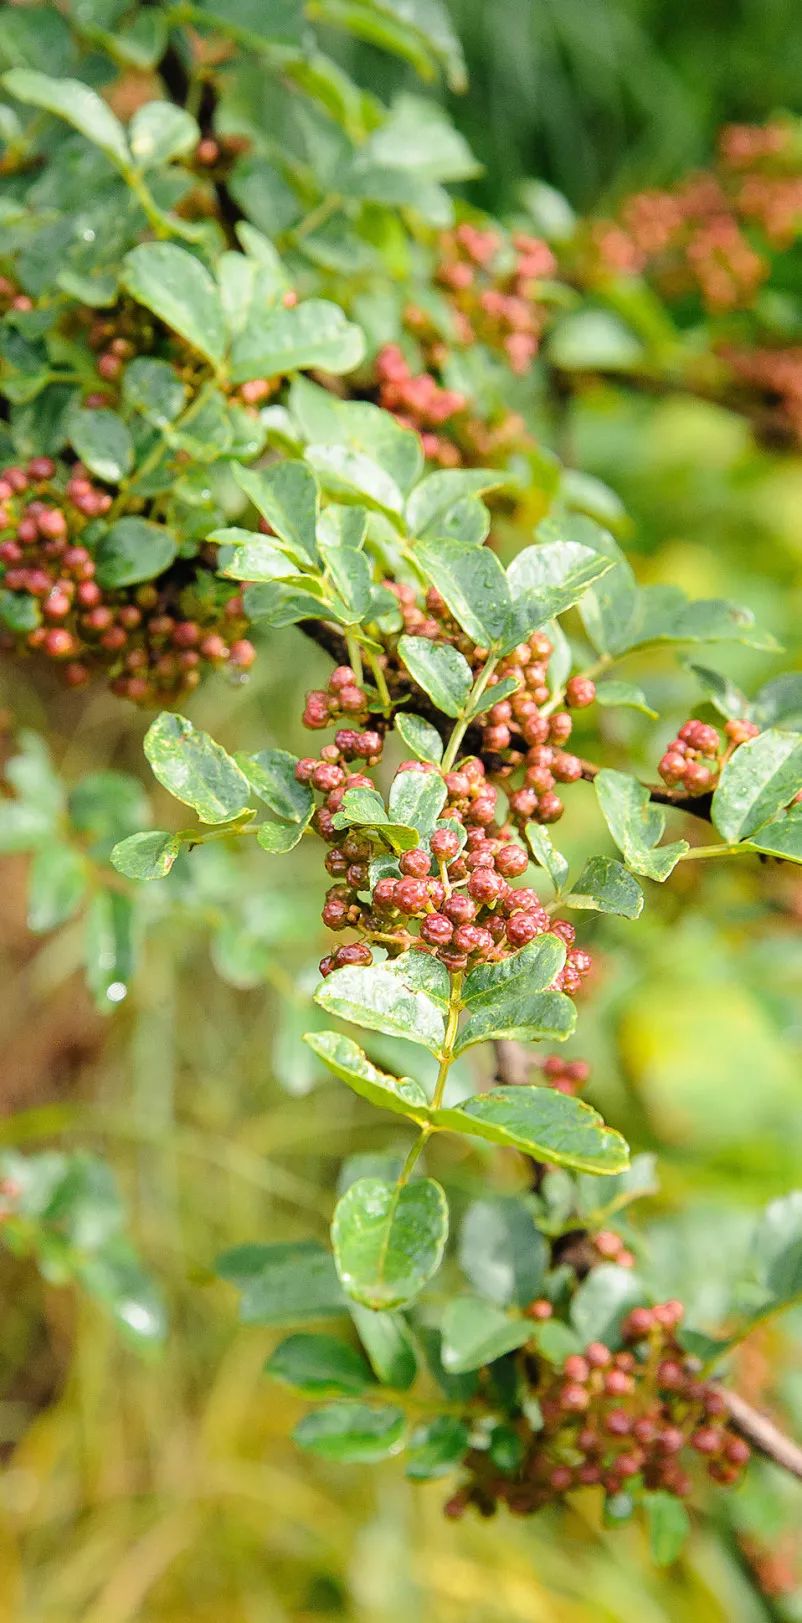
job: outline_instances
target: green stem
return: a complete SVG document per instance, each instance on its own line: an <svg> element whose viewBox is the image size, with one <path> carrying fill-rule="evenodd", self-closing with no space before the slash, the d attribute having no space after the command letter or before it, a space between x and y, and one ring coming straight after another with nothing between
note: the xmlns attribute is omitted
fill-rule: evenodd
<svg viewBox="0 0 802 1623"><path fill-rule="evenodd" d="M752 849L747 843L741 844L728 844L721 843L705 846L693 847L679 857L678 861L701 860L713 857L729 856L749 854Z"/></svg>
<svg viewBox="0 0 802 1623"><path fill-rule="evenodd" d="M461 996L463 977L461 972L451 976L447 1023L443 1044L439 1057L440 1065L431 1103L431 1109L438 1109L441 1104L450 1068L453 1061L460 1012L462 1007ZM406 1183L428 1139L434 1130L433 1124L425 1124L411 1147L399 1177L399 1185Z"/></svg>
<svg viewBox="0 0 802 1623"><path fill-rule="evenodd" d="M354 633L349 631L346 636L346 644L349 662L355 674L357 685L361 686L364 678L361 649Z"/></svg>
<svg viewBox="0 0 802 1623"><path fill-rule="evenodd" d="M392 710L392 701L385 677L377 657L370 651L366 649L366 660L373 676L376 688L383 707L384 715L389 716Z"/></svg>
<svg viewBox="0 0 802 1623"><path fill-rule="evenodd" d="M462 713L456 722L442 760L441 769L443 773L450 771L456 759L459 748L477 704L487 686L489 679L495 668L497 662L497 658L490 658L477 677L469 693Z"/></svg>
<svg viewBox="0 0 802 1623"><path fill-rule="evenodd" d="M333 193L320 201L304 218L299 224L286 234L296 242L315 230L342 207L343 199L339 194Z"/></svg>

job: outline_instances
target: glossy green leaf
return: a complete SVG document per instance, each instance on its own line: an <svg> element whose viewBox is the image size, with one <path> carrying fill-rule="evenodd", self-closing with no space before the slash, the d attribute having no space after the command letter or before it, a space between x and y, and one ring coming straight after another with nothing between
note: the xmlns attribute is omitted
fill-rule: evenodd
<svg viewBox="0 0 802 1623"><path fill-rule="evenodd" d="M293 1438L300 1447L325 1459L338 1463L373 1463L399 1452L404 1444L405 1418L401 1409L389 1406L373 1406L342 1402L327 1405L305 1416L294 1429Z"/></svg>
<svg viewBox="0 0 802 1623"><path fill-rule="evenodd" d="M274 748L267 748L254 755L237 752L234 760L258 796L280 817L291 823L307 822L314 803L312 792L308 785L298 781L295 775L298 758L289 752Z"/></svg>
<svg viewBox="0 0 802 1623"><path fill-rule="evenodd" d="M488 469L470 468L439 470L429 474L417 484L407 500L406 517L412 534L419 537L449 537L449 516L460 502L469 497L474 498L505 483L504 473Z"/></svg>
<svg viewBox="0 0 802 1623"><path fill-rule="evenodd" d="M377 791L371 789L355 788L345 791L340 809L334 816L334 828L341 829L351 826L373 828L393 851L398 852L414 848L419 843L417 832L406 824L393 821L389 816Z"/></svg>
<svg viewBox="0 0 802 1623"><path fill-rule="evenodd" d="M422 836L431 834L443 808L447 797L446 785L440 773L406 770L397 773L391 785L388 801L388 812L391 819L414 829Z"/></svg>
<svg viewBox="0 0 802 1623"><path fill-rule="evenodd" d="M469 546L456 542L438 542L420 541L415 549L416 559L430 581L441 594L458 623L478 645L488 648L502 646L511 610L511 601L507 578L497 557L489 548Z"/></svg>
<svg viewBox="0 0 802 1623"><path fill-rule="evenodd" d="M402 1307L414 1299L440 1266L448 1233L448 1209L444 1190L432 1179L418 1179L407 1184L387 1182L378 1178L362 1178L352 1184L337 1204L332 1224L332 1242L338 1275L347 1294L368 1308L387 1309Z"/></svg>
<svg viewBox="0 0 802 1623"><path fill-rule="evenodd" d="M802 787L802 738L796 733L770 729L737 747L724 768L713 797L711 813L714 824L728 842L734 843L747 838L784 808Z"/></svg>
<svg viewBox="0 0 802 1623"><path fill-rule="evenodd" d="M288 1337L277 1346L265 1364L265 1373L285 1383L309 1398L358 1397L375 1384L370 1368L360 1353L347 1343L331 1335L299 1332Z"/></svg>
<svg viewBox="0 0 802 1623"><path fill-rule="evenodd" d="M96 551L96 575L100 585L108 589L114 589L151 580L168 568L177 555L177 543L173 532L164 526L133 516L118 519L102 538Z"/></svg>
<svg viewBox="0 0 802 1623"><path fill-rule="evenodd" d="M423 718L413 713L401 711L395 716L395 727L407 747L418 759L431 764L439 764L442 758L444 746L439 733L435 727Z"/></svg>
<svg viewBox="0 0 802 1623"><path fill-rule="evenodd" d="M169 712L163 712L154 720L145 737L144 750L155 776L177 799L192 807L204 823L224 823L234 817L247 806L250 796L250 785L243 772L221 746L187 720Z"/></svg>
<svg viewBox="0 0 802 1623"><path fill-rule="evenodd" d="M386 965L348 966L331 972L315 995L315 1001L329 1013L364 1027L415 1041L437 1053L442 1045L445 1033L445 1022L442 1010L427 992L407 986L396 968Z"/></svg>
<svg viewBox="0 0 802 1623"><path fill-rule="evenodd" d="M725 674L689 661L685 663L688 670L696 677L703 691L720 714L729 719L749 716L750 711L749 702L744 694Z"/></svg>
<svg viewBox="0 0 802 1623"><path fill-rule="evenodd" d="M192 151L200 139L200 131L197 123L190 113L170 102L150 101L139 107L133 115L128 131L128 139L132 156L138 168L145 171L158 167Z"/></svg>
<svg viewBox="0 0 802 1623"><path fill-rule="evenodd" d="M760 1283L778 1303L802 1297L802 1190L797 1190L770 1203L763 1213L757 1226L753 1247L755 1270Z"/></svg>
<svg viewBox="0 0 802 1623"><path fill-rule="evenodd" d="M641 688L631 683L617 680L608 680L596 685L596 702L604 708L612 708L621 707L635 709L651 719L657 719L658 713L649 704Z"/></svg>
<svg viewBox="0 0 802 1623"><path fill-rule="evenodd" d="M502 651L508 651L538 628L576 603L585 591L611 568L611 560L603 554L573 540L558 540L523 549L513 560L506 574L512 606L502 642Z"/></svg>
<svg viewBox="0 0 802 1623"><path fill-rule="evenodd" d="M319 499L316 481L310 469L301 462L281 461L259 470L235 466L232 471L241 489L278 536L303 557L313 562L317 559L316 533Z"/></svg>
<svg viewBox="0 0 802 1623"><path fill-rule="evenodd" d="M565 898L565 905L577 909L588 909L632 919L637 918L641 913L644 899L642 891L636 880L622 864L611 858L599 856L589 859L571 892Z"/></svg>
<svg viewBox="0 0 802 1623"><path fill-rule="evenodd" d="M427 693L439 711L454 718L464 710L473 681L471 669L463 655L449 644L432 642L425 638L404 635L399 639L398 652L406 668L420 688Z"/></svg>
<svg viewBox="0 0 802 1623"><path fill-rule="evenodd" d="M250 323L247 329L235 336L231 349L230 366L232 382L240 383L256 378L282 376L300 369L316 367L335 374L350 371L362 360L364 353L364 338L359 328L349 321L337 305L321 299L311 299L290 308L283 306L264 312Z"/></svg>
<svg viewBox="0 0 802 1623"><path fill-rule="evenodd" d="M348 1304L350 1313L374 1373L383 1384L399 1390L406 1390L415 1382L418 1365L414 1339L404 1316L401 1312L379 1311L364 1307L354 1301Z"/></svg>
<svg viewBox="0 0 802 1623"><path fill-rule="evenodd" d="M428 1107L425 1092L419 1083L408 1077L398 1078L382 1071L372 1064L362 1049L349 1038L332 1031L304 1033L304 1040L332 1071L358 1094L380 1107L422 1123L427 1119Z"/></svg>
<svg viewBox="0 0 802 1623"><path fill-rule="evenodd" d="M452 1472L468 1450L470 1433L467 1423L454 1415L441 1415L416 1429L411 1436L407 1455L406 1476L415 1481L434 1480Z"/></svg>
<svg viewBox="0 0 802 1623"><path fill-rule="evenodd" d="M802 862L802 805L796 804L776 818L762 825L751 837L748 844L758 851L798 862Z"/></svg>
<svg viewBox="0 0 802 1623"><path fill-rule="evenodd" d="M182 336L194 348L216 367L222 363L225 347L225 325L219 291L208 270L192 253L174 243L146 242L132 249L123 260L122 281L129 294Z"/></svg>
<svg viewBox="0 0 802 1623"><path fill-rule="evenodd" d="M546 870L557 894L559 895L568 877L569 867L567 860L555 847L548 831L542 824L528 823L525 829L528 844L537 863Z"/></svg>
<svg viewBox="0 0 802 1623"><path fill-rule="evenodd" d="M664 1490L644 1492L643 1503L647 1518L651 1558L659 1566L670 1565L677 1560L691 1531L691 1522L687 1508L676 1495Z"/></svg>
<svg viewBox="0 0 802 1623"><path fill-rule="evenodd" d="M548 1244L535 1226L532 1214L522 1199L511 1197L495 1197L475 1201L467 1208L460 1230L458 1253L462 1271L477 1293L500 1306L525 1306L540 1294L549 1258Z"/></svg>
<svg viewBox="0 0 802 1623"><path fill-rule="evenodd" d="M164 428L173 422L182 410L186 400L186 388L176 371L169 363L149 356L137 356L125 367L122 377L122 396L127 405L138 412L155 427Z"/></svg>
<svg viewBox="0 0 802 1623"><path fill-rule="evenodd" d="M182 842L180 836L162 831L148 831L134 834L115 845L111 853L111 861L116 870L131 879L146 881L164 877L170 872L181 849Z"/></svg>
<svg viewBox="0 0 802 1623"><path fill-rule="evenodd" d="M533 1327L530 1321L507 1313L499 1307L478 1297L465 1296L452 1299L447 1305L443 1316L441 1354L444 1370L455 1374L474 1370L491 1363L524 1344L531 1336Z"/></svg>
<svg viewBox="0 0 802 1623"><path fill-rule="evenodd" d="M105 408L89 409L75 408L70 413L68 420L70 440L78 456L92 473L105 482L116 484L128 474L133 466L134 448L128 427L118 414Z"/></svg>
<svg viewBox="0 0 802 1623"><path fill-rule="evenodd" d="M80 852L68 844L49 843L35 853L29 875L27 920L29 928L35 933L44 933L64 923L77 912L87 892L89 876L86 861Z"/></svg>
<svg viewBox="0 0 802 1623"><path fill-rule="evenodd" d="M431 1117L438 1126L516 1148L536 1160L601 1174L618 1172L628 1165L628 1147L620 1134L605 1126L599 1114L583 1101L560 1093L550 1087L524 1086L499 1087L465 1101L458 1106L434 1111Z"/></svg>
<svg viewBox="0 0 802 1623"><path fill-rule="evenodd" d="M274 855L282 855L294 849L300 842L311 815L311 811L301 824L289 824L266 821L259 824L256 833L257 842L262 849Z"/></svg>
<svg viewBox="0 0 802 1623"><path fill-rule="evenodd" d="M688 847L687 841L682 840L659 848L658 844L665 830L666 816L663 808L651 803L648 789L631 777L613 770L604 769L597 774L594 783L600 806L613 839L622 852L627 866L637 874L664 882Z"/></svg>
<svg viewBox="0 0 802 1623"><path fill-rule="evenodd" d="M762 728L780 725L786 729L800 730L802 726L802 671L786 673L763 685L758 692L749 710L750 718Z"/></svg>
<svg viewBox="0 0 802 1623"><path fill-rule="evenodd" d="M331 1317L345 1311L345 1301L330 1252L316 1241L302 1241L271 1244L247 1244L236 1247L219 1257L216 1266L218 1274L241 1293L239 1316L243 1323L277 1325Z"/></svg>
<svg viewBox="0 0 802 1623"><path fill-rule="evenodd" d="M470 973L465 984L463 998L469 1017L460 1034L457 1046L458 1053L475 1043L505 1037L533 1040L546 1036L562 1039L570 1034L575 1022L575 1011L570 999L561 992L549 989L565 963L565 947L559 937L548 933L535 940L519 952L496 964L481 965Z"/></svg>
<svg viewBox="0 0 802 1623"><path fill-rule="evenodd" d="M614 1349L620 1347L622 1327L630 1311L646 1302L647 1297L642 1284L631 1270L603 1263L592 1270L579 1286L571 1303L570 1318L584 1345L597 1340Z"/></svg>
<svg viewBox="0 0 802 1623"><path fill-rule="evenodd" d="M70 124L103 152L118 168L125 169L130 163L130 155L124 129L106 102L83 82L69 78L53 78L32 68L13 68L2 76L3 87L15 99L53 114Z"/></svg>

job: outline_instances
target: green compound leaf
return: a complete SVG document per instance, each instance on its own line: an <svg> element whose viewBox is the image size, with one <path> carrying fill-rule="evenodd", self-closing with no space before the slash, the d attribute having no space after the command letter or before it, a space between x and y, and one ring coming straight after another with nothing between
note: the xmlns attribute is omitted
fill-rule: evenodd
<svg viewBox="0 0 802 1623"><path fill-rule="evenodd" d="M113 524L99 544L96 553L96 577L102 587L112 589L148 581L161 574L174 560L177 554L177 543L172 531L163 526L134 516L121 518Z"/></svg>
<svg viewBox="0 0 802 1623"><path fill-rule="evenodd" d="M277 815L291 823L298 824L307 822L314 804L312 792L308 785L299 782L294 773L299 759L289 752L279 749L268 748L253 756L238 752L233 758L255 792Z"/></svg>
<svg viewBox="0 0 802 1623"><path fill-rule="evenodd" d="M132 117L128 132L131 153L138 168L143 171L159 167L192 151L201 137L197 121L184 109L169 102L151 101L139 107Z"/></svg>
<svg viewBox="0 0 802 1623"><path fill-rule="evenodd" d="M440 1266L448 1233L448 1209L444 1190L433 1179L419 1179L409 1184L391 1183L378 1178L362 1178L352 1184L337 1204L332 1225L332 1241L338 1276L348 1295L369 1309L396 1309L412 1301Z"/></svg>
<svg viewBox="0 0 802 1623"><path fill-rule="evenodd" d="M535 1226L532 1213L523 1199L515 1197L491 1197L473 1202L466 1211L460 1230L458 1254L462 1271L477 1293L503 1307L514 1305L523 1307L540 1294L549 1259L549 1249L545 1239Z"/></svg>
<svg viewBox="0 0 802 1623"><path fill-rule="evenodd" d="M422 761L437 765L441 761L444 748L443 742L436 728L423 718L413 713L401 711L395 717L395 727L408 749Z"/></svg>
<svg viewBox="0 0 802 1623"><path fill-rule="evenodd" d="M239 1314L241 1322L252 1324L281 1325L341 1315L346 1305L331 1253L315 1240L291 1243L247 1244L233 1248L218 1258L216 1268L219 1276L235 1286L241 1294Z"/></svg>
<svg viewBox="0 0 802 1623"><path fill-rule="evenodd" d="M381 1382L400 1391L408 1389L414 1383L418 1370L418 1363L415 1340L403 1313L371 1310L352 1301L348 1308L374 1373Z"/></svg>
<svg viewBox="0 0 802 1623"><path fill-rule="evenodd" d="M88 886L89 874L86 862L82 854L68 844L49 843L34 854L29 874L27 920L29 929L38 934L47 932L64 923L76 913L85 897Z"/></svg>
<svg viewBox="0 0 802 1623"><path fill-rule="evenodd" d="M643 1285L631 1270L607 1264L593 1269L581 1284L572 1300L570 1314L571 1322L585 1345L597 1339L614 1349L621 1345L622 1326L632 1308L644 1304L646 1297Z"/></svg>
<svg viewBox="0 0 802 1623"><path fill-rule="evenodd" d="M166 362L154 358L142 356L134 358L125 368L122 379L122 393L124 401L129 407L138 412L153 426L164 429L173 422L183 409L186 398L186 387L173 367Z"/></svg>
<svg viewBox="0 0 802 1623"><path fill-rule="evenodd" d="M665 830L666 815L662 808L651 803L648 789L629 776L609 769L604 769L597 774L594 783L600 806L613 839L622 852L627 866L637 874L659 881L665 880L689 847L687 842L683 840L655 849Z"/></svg>
<svg viewBox="0 0 802 1623"><path fill-rule="evenodd" d="M124 128L105 101L84 83L70 78L56 79L34 69L13 68L2 76L3 87L14 98L29 105L34 105L66 121L102 151L120 170L130 166L130 155Z"/></svg>
<svg viewBox="0 0 802 1623"><path fill-rule="evenodd" d="M119 483L132 468L134 459L134 447L130 433L123 419L115 412L101 408L97 409L74 408L68 416L68 431L73 448L92 473L105 482L114 484Z"/></svg>
<svg viewBox="0 0 802 1623"><path fill-rule="evenodd" d="M181 836L163 831L148 831L135 834L116 844L111 851L111 863L117 871L131 879L146 881L165 877L171 870L182 846Z"/></svg>
<svg viewBox="0 0 802 1623"><path fill-rule="evenodd" d="M425 638L404 635L399 639L398 650L401 659L415 682L428 694L439 711L456 718L463 712L473 681L471 669L463 655L448 644L435 644Z"/></svg>
<svg viewBox="0 0 802 1623"><path fill-rule="evenodd" d="M376 1384L368 1363L356 1349L334 1336L299 1332L288 1337L278 1345L265 1364L265 1373L285 1383L310 1398L357 1397Z"/></svg>
<svg viewBox="0 0 802 1623"><path fill-rule="evenodd" d="M623 707L637 710L651 719L657 719L659 713L650 706L642 690L637 686L624 681L608 680L596 686L596 702L604 708Z"/></svg>
<svg viewBox="0 0 802 1623"><path fill-rule="evenodd" d="M506 573L512 605L502 645L502 651L508 651L556 615L561 614L576 603L586 590L612 567L611 559L575 540L557 540L524 549L511 563Z"/></svg>
<svg viewBox="0 0 802 1623"><path fill-rule="evenodd" d="M431 583L441 594L458 623L479 646L498 650L502 645L512 605L507 578L497 556L485 546L478 547L450 541L427 542L419 542L415 549L415 557Z"/></svg>
<svg viewBox="0 0 802 1623"><path fill-rule="evenodd" d="M401 1410L392 1406L374 1406L344 1402L327 1405L304 1417L294 1429L293 1438L302 1448L332 1462L343 1463L373 1463L398 1453L404 1447L405 1417Z"/></svg>
<svg viewBox="0 0 802 1623"><path fill-rule="evenodd" d="M349 321L339 306L322 299L311 299L291 308L281 306L254 316L245 330L234 337L230 359L231 379L237 384L258 378L280 376L305 368L320 368L333 373L347 372L357 366L364 356L365 342L361 330Z"/></svg>
<svg viewBox="0 0 802 1623"><path fill-rule="evenodd" d="M395 822L413 829L422 837L432 834L447 797L447 788L440 773L407 770L397 773L391 785L388 802L388 813Z"/></svg>
<svg viewBox="0 0 802 1623"><path fill-rule="evenodd" d="M343 1081L357 1093L379 1107L423 1124L428 1116L428 1105L424 1090L418 1082L408 1077L398 1078L383 1072L374 1066L362 1049L350 1039L332 1031L305 1033L303 1039L337 1077Z"/></svg>
<svg viewBox="0 0 802 1623"><path fill-rule="evenodd" d="M460 1053L473 1044L503 1037L534 1040L547 1036L561 1040L569 1035L575 1024L575 1009L570 999L559 991L547 990L565 963L565 946L559 938L549 933L536 940L513 956L497 964L481 965L469 975L465 985L464 1001L469 1017L459 1036L456 1052Z"/></svg>
<svg viewBox="0 0 802 1623"><path fill-rule="evenodd" d="M622 864L613 859L599 856L589 859L571 892L564 899L564 905L577 909L587 909L632 919L638 918L642 910L644 899L642 890L637 881Z"/></svg>
<svg viewBox="0 0 802 1623"><path fill-rule="evenodd" d="M469 1446L470 1434L468 1425L458 1417L450 1415L442 1415L416 1429L411 1436L407 1455L406 1476L415 1481L434 1480L450 1473L464 1456Z"/></svg>
<svg viewBox="0 0 802 1623"><path fill-rule="evenodd" d="M335 814L334 827L339 829L353 826L373 828L393 851L399 852L416 847L420 841L417 830L405 824L391 820L377 791L368 789L357 788L348 790L344 794L340 811Z"/></svg>
<svg viewBox="0 0 802 1623"><path fill-rule="evenodd" d="M532 1334L533 1324L519 1316L512 1316L496 1305L474 1296L462 1296L449 1301L443 1316L440 1354L445 1371L454 1374L475 1370L496 1360L526 1343Z"/></svg>
<svg viewBox="0 0 802 1623"><path fill-rule="evenodd" d="M234 817L248 805L251 790L248 779L223 748L184 718L164 711L153 722L144 739L145 754L158 781L179 800L192 807L203 822L213 824L223 823Z"/></svg>
<svg viewBox="0 0 802 1623"><path fill-rule="evenodd" d="M691 1531L691 1522L687 1508L675 1495L666 1491L646 1491L643 1496L643 1503L647 1518L651 1557L658 1566L667 1566L677 1560Z"/></svg>
<svg viewBox="0 0 802 1623"><path fill-rule="evenodd" d="M124 286L134 299L147 307L217 368L223 362L226 338L224 317L219 291L208 270L191 252L175 244L148 242L135 247L124 257L121 278Z"/></svg>
<svg viewBox="0 0 802 1623"><path fill-rule="evenodd" d="M315 994L315 1001L330 1014L364 1027L417 1042L437 1054L442 1046L445 1034L445 1021L442 1009L426 991L410 987L402 978L396 967L372 965L368 966L347 966L333 971Z"/></svg>
<svg viewBox="0 0 802 1623"><path fill-rule="evenodd" d="M784 808L802 787L802 738L798 733L769 729L738 747L724 768L712 802L712 820L727 841L735 843L747 838Z"/></svg>
<svg viewBox="0 0 802 1623"><path fill-rule="evenodd" d="M236 465L232 470L234 477L242 490L277 535L305 560L315 562L317 558L316 530L319 506L319 494L314 474L303 462L282 461L259 471Z"/></svg>
<svg viewBox="0 0 802 1623"><path fill-rule="evenodd" d="M779 856L797 862L802 862L802 805L798 804L793 806L776 818L760 827L751 837L748 843L756 850L771 855Z"/></svg>
<svg viewBox="0 0 802 1623"><path fill-rule="evenodd" d="M536 861L548 874L556 894L560 894L568 877L569 865L565 857L555 847L548 831L544 826L531 822L526 825L525 831L527 842Z"/></svg>
<svg viewBox="0 0 802 1623"><path fill-rule="evenodd" d="M514 1147L537 1160L600 1174L616 1173L627 1167L629 1159L628 1145L619 1133L607 1127L598 1113L584 1102L547 1087L529 1086L504 1086L470 1099L458 1106L432 1111L432 1120L437 1126Z"/></svg>
<svg viewBox="0 0 802 1623"><path fill-rule="evenodd" d="M256 832L257 842L262 849L274 855L282 855L292 850L299 844L311 816L311 807L310 812L301 824L284 824L266 821L259 825Z"/></svg>

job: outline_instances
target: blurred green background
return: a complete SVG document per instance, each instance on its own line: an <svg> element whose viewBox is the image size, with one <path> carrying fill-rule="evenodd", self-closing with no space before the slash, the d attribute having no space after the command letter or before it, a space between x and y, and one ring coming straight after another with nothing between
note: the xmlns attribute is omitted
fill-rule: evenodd
<svg viewBox="0 0 802 1623"><path fill-rule="evenodd" d="M260 1373L275 1336L236 1328L233 1296L210 1276L216 1252L243 1239L324 1236L340 1157L388 1144L383 1119L336 1084L323 1083L298 1035L309 1023L306 999L323 943L318 919L321 873L313 860L252 867L212 848L196 853L193 883L176 911L154 896L143 971L123 1007L104 1023L81 990L77 934L34 942L24 931L24 864L4 863L5 918L0 935L0 1036L5 1056L7 1116L0 1139L24 1147L85 1144L106 1154L123 1182L142 1256L165 1284L173 1328L162 1358L144 1362L122 1344L93 1303L46 1287L30 1267L4 1258L0 1386L0 1617L22 1623L300 1623L319 1618L365 1623L742 1623L802 1619L801 1494L775 1472L759 1466L739 1494L710 1500L681 1562L667 1574L651 1568L640 1530L606 1531L582 1508L562 1518L449 1525L441 1517L442 1486L411 1487L394 1464L355 1474L309 1461L288 1441L296 1403ZM588 927L601 967L571 1050L593 1061L592 1099L638 1148L659 1150L663 1193L647 1205L644 1244L714 1323L719 1278L755 1207L798 1183L802 886L784 867L758 874L709 865L654 891L638 926L599 920ZM605 205L630 185L664 180L705 157L722 121L801 109L802 10L795 0L710 0L678 10L649 0L452 0L451 12L467 48L473 88L451 107L487 168L473 196L498 211L512 205L520 178L539 173L583 208ZM575 406L566 436L572 459L618 491L634 521L628 543L642 579L679 581L690 593L741 599L787 646L786 669L802 652L802 461L757 451L744 424L700 402L630 400L601 387ZM232 748L300 744L299 700L323 666L298 633L273 638L244 689L213 682L189 708L194 720ZM17 668L4 674L3 702L16 721L44 729L69 782L90 766L140 767L145 718L104 694L69 699L38 686ZM735 1372L740 1388L757 1402L779 1402L802 1431L802 1387L790 1321L752 1337ZM638 717L605 719L611 752L623 745L646 774L697 694L692 676L655 728ZM579 858L599 839L593 795L577 792L563 826L569 853ZM769 655L719 649L711 660L750 690L780 667ZM382 94L399 84L399 70L365 47L350 52L351 69ZM674 681L669 656L631 672L659 707Z"/></svg>

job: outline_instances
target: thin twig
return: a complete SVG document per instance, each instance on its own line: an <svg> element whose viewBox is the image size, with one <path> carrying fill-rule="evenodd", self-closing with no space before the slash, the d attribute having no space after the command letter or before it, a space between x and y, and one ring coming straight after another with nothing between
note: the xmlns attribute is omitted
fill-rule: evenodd
<svg viewBox="0 0 802 1623"><path fill-rule="evenodd" d="M750 1445L752 1449L802 1482L802 1447L782 1432L773 1420L756 1409L737 1393L721 1387L721 1394L726 1404L734 1428Z"/></svg>

